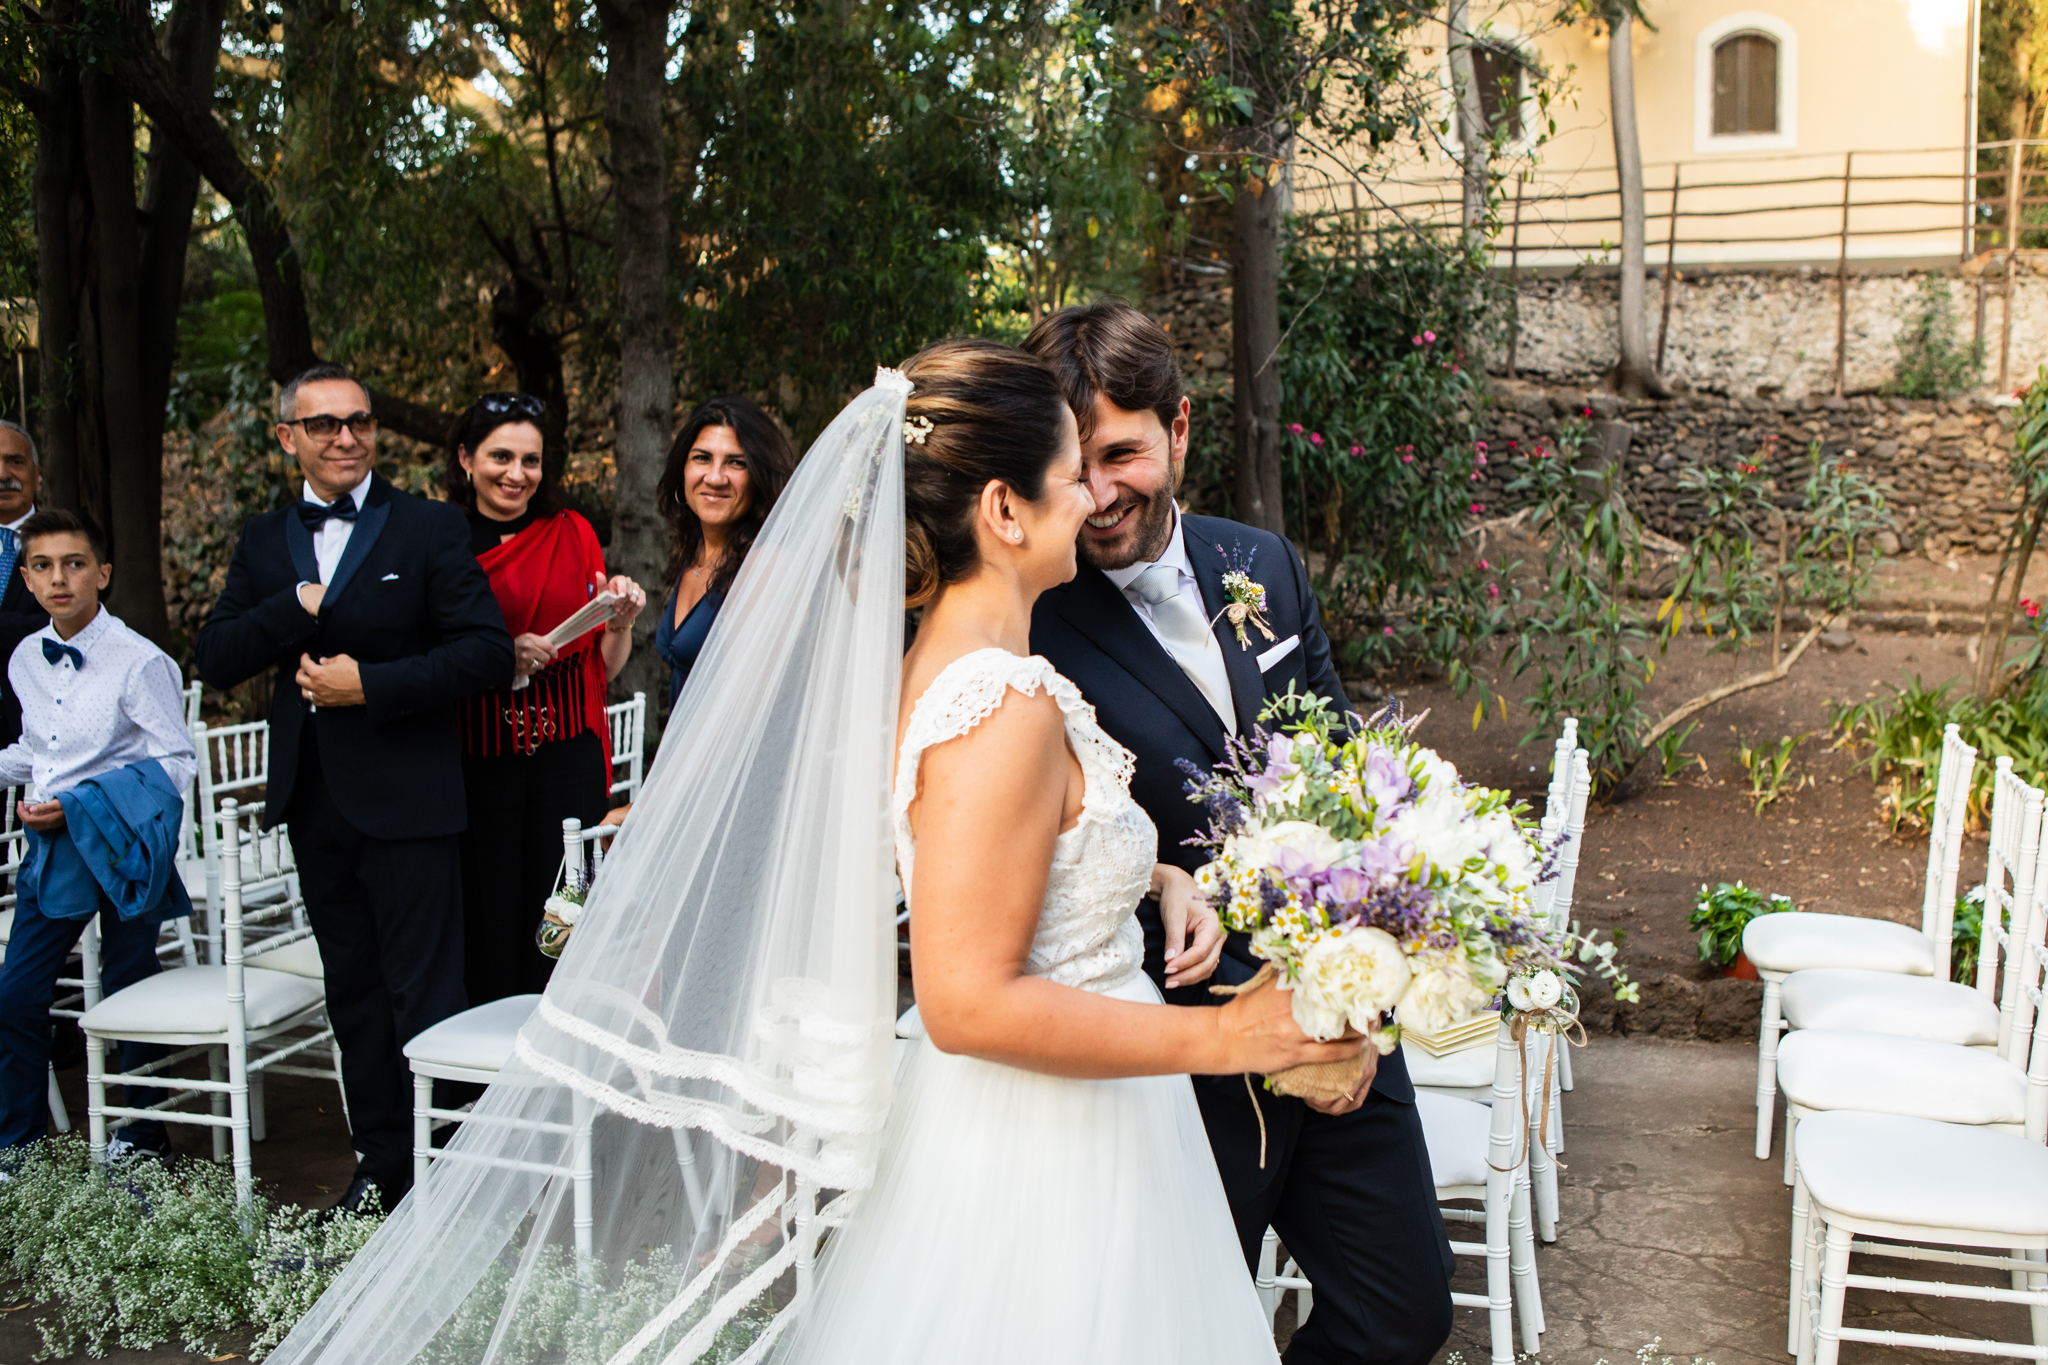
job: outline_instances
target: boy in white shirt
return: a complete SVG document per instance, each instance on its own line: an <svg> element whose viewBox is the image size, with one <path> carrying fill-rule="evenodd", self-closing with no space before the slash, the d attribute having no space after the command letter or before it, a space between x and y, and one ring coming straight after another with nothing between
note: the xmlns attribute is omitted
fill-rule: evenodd
<svg viewBox="0 0 2048 1365"><path fill-rule="evenodd" d="M31 850L17 883L18 902L0 970L0 1154L43 1138L47 1131L47 1073L51 1028L48 1013L62 966L95 912L100 922L102 989L108 995L159 971L156 949L161 923L191 910L174 868L156 904L115 906L70 841L64 795L84 783L115 782L122 769L137 768L119 788L165 805L185 790L197 768L185 722L179 671L169 657L98 604L112 571L99 533L68 511L43 511L19 528L21 572L52 622L19 644L7 666L10 689L22 702L22 737L0 751L0 784L27 785L30 799L19 803L19 816L31 832ZM113 1154L169 1154L168 1138L160 1121L131 1122L109 1148ZM151 1061L163 1048L123 1045L123 1070ZM153 1102L159 1092L133 1090L127 1099L138 1107Z"/></svg>

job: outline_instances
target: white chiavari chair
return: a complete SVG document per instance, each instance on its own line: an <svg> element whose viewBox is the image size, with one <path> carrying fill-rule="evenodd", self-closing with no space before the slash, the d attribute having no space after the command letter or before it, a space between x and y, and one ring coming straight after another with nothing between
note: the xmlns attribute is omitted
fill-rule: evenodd
<svg viewBox="0 0 2048 1365"><path fill-rule="evenodd" d="M1959 727L1951 723L1945 730L1931 826L1920 928L1881 919L1790 910L1756 918L1745 929L1742 949L1764 983L1756 1099L1756 1157L1770 1157L1780 1062L1780 1035L1785 1029L1782 1008L1783 983L1793 972L1829 968L1850 968L1946 980L1948 976L1959 860L1977 751L1961 740Z"/></svg>
<svg viewBox="0 0 2048 1365"><path fill-rule="evenodd" d="M214 961L219 959L219 929L211 922L220 884L217 817L223 802L232 799L242 806L267 788L270 772L270 735L267 721L215 727L197 725L194 744L198 757L196 862L181 859L181 871L197 912L206 915L202 936ZM306 928L294 853L285 824L246 832L241 842L243 865L241 874L245 932L260 934Z"/></svg>
<svg viewBox="0 0 2048 1365"><path fill-rule="evenodd" d="M244 816L229 798L218 817L222 963L172 968L105 997L83 1013L79 1025L86 1034L89 1141L93 1160L105 1160L109 1118L150 1118L213 1128L216 1160L231 1155L238 1201L246 1203L251 1195L252 1075L269 1069L328 1077L334 1073L290 1066L290 1059L331 1041L331 1032L318 1024L325 1000L319 981L258 965L265 947L275 952L289 937L283 934L245 955L241 875ZM166 1057L130 1072L106 1070L106 1050L119 1042L155 1043L174 1049ZM108 1085L155 1087L171 1094L148 1108L108 1103ZM171 1075L168 1069L201 1054L209 1063L206 1080ZM178 1106L205 1096L209 1113L188 1112Z"/></svg>
<svg viewBox="0 0 2048 1365"><path fill-rule="evenodd" d="M1488 1309L1492 1365L1512 1365L1516 1358L1515 1328L1519 1320L1522 1353L1538 1353L1545 1326L1535 1266L1527 1184L1515 1177L1528 1163L1518 1152L1518 1116L1525 1112L1519 1089L1519 1063L1509 1029L1503 1024L1494 1038L1495 1063L1490 1105L1417 1091L1417 1107L1424 1127L1439 1204L1479 1202L1480 1208L1446 1207L1442 1211L1447 1222L1483 1224L1483 1241L1451 1241L1452 1252L1485 1260L1487 1293L1452 1293L1453 1305ZM1292 1258L1277 1269L1277 1234L1266 1229L1254 1281L1270 1320L1287 1291L1297 1292L1297 1322L1305 1321L1313 1310L1313 1287Z"/></svg>
<svg viewBox="0 0 2048 1365"><path fill-rule="evenodd" d="M609 791L612 796L623 795L628 803L634 800L644 777L647 700L645 692L636 692L631 700L606 706L612 749L612 779Z"/></svg>
<svg viewBox="0 0 2048 1365"><path fill-rule="evenodd" d="M2048 1138L2048 1011L2042 1010L2038 960L2021 985L2035 1019L2027 1049L2025 1120L2018 1134L1898 1114L1841 1110L1814 1115L1801 1124L1795 1201L1803 1220L1796 1227L1789 1345L1802 1365L1837 1365L1843 1341L2048 1361ZM2006 1303L2030 1309L2030 1342L2002 1342L1937 1334L1875 1330L1845 1325L1846 1297L1853 1290ZM1851 1273L1851 1254L2006 1272L2010 1287Z"/></svg>

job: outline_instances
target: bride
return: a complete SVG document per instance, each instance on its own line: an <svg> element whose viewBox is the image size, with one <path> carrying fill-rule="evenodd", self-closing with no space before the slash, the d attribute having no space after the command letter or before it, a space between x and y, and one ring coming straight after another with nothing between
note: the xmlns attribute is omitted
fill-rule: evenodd
<svg viewBox="0 0 2048 1365"><path fill-rule="evenodd" d="M1090 510L1074 422L1048 370L1023 353L985 341L938 343L855 399L805 456L730 595L644 788L581 912L571 943L504 1070L404 1203L273 1356L279 1364L754 1362L1244 1362L1275 1359L1186 1074L1260 1072L1356 1054L1362 1042L1313 1043L1295 1027L1286 997L1267 986L1214 1009L1166 1007L1141 970L1136 903L1155 893L1179 950L1168 971L1192 983L1212 969L1219 936L1184 872L1156 861L1156 830L1128 794L1130 763L1068 681L1026 651L1033 599L1075 573L1075 536ZM920 1036L897 1065L892 881L899 871L908 908ZM926 607L913 649L901 650L905 605Z"/></svg>

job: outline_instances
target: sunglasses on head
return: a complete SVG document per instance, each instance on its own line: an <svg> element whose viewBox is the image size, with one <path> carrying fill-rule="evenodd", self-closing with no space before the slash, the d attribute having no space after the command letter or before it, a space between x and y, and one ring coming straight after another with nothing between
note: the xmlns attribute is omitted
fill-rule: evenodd
<svg viewBox="0 0 2048 1365"><path fill-rule="evenodd" d="M341 417L324 414L285 420L283 425L300 425L307 435L320 439L330 439L338 435L344 424L357 438L368 438L377 431L377 420L372 413L364 411Z"/></svg>
<svg viewBox="0 0 2048 1365"><path fill-rule="evenodd" d="M539 419L546 411L546 404L544 400L533 395L519 392L502 392L483 395L478 401L478 406L483 412L495 416L514 414L529 419Z"/></svg>

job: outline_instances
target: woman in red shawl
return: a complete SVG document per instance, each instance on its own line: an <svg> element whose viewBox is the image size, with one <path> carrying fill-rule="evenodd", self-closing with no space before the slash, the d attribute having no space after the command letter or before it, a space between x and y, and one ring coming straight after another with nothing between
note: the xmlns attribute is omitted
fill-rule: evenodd
<svg viewBox="0 0 2048 1365"><path fill-rule="evenodd" d="M561 821L572 816L590 826L603 818L610 803L611 757L605 711L607 685L628 660L633 622L645 604L645 594L630 578L608 576L597 537L584 517L562 506L543 459L543 401L526 393L487 394L465 413L452 443L443 481L450 499L469 513L472 549L489 580L514 640L518 686L465 698L458 708L468 802L468 827L463 839L466 983L470 1005L544 989L554 963L537 949L534 938L561 861ZM554 649L547 634L602 591L619 596L618 612L608 623Z"/></svg>

